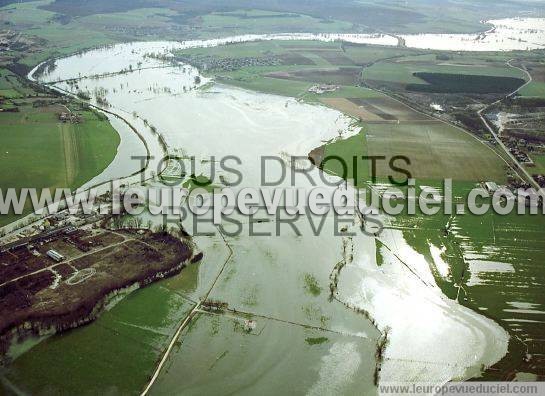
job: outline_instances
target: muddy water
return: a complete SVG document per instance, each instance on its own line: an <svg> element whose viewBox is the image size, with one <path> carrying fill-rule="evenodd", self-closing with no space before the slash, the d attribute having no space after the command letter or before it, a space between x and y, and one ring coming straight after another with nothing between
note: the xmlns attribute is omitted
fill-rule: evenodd
<svg viewBox="0 0 545 396"><path fill-rule="evenodd" d="M83 388L98 392L115 391L135 394L143 388L176 329L195 301L210 292L210 298L226 301L235 311L254 314L258 326L249 334L243 331L243 319L237 312L218 315L199 312L180 337L150 393L155 394L209 394L213 393L270 394L282 389L300 394L375 393L376 344L382 332L388 331L389 338L379 382L415 381L439 383L478 374L482 366L492 365L506 353L508 336L503 329L494 322L446 298L437 286L426 259L405 241L402 234L391 229L380 236L381 266L377 262L377 240L361 233L359 218L326 216L319 236L313 236L312 227L319 225L321 218L303 216L294 223L297 232L278 218L261 214L261 219L240 217L242 232L234 237L228 235L236 226L226 221L223 235L216 227L196 225L190 216L183 225L192 234L209 230L214 234L194 237L206 256L203 262L184 271L181 275L132 294L95 323L60 336L50 338L19 357L5 375L10 386L27 391L42 389L72 391ZM210 156L235 155L241 159L242 184L236 188L261 186L261 156L272 155L287 159L293 156L305 156L311 149L339 135L354 135L348 117L324 107L304 104L288 98L256 93L215 85L203 90L195 89L196 70L184 65L176 68L154 66L141 71L80 80L78 86L92 93L101 88L110 104L108 110L129 117L139 130L149 130L151 124L164 136L170 152L197 157L195 174L210 174ZM115 69L125 69L120 51L129 53L127 63L144 62L148 44L115 47L64 60L57 65L55 80L86 73L113 71L103 66L109 57L116 57ZM297 174L293 181L284 177L281 187L314 188L306 176ZM330 277L338 263L344 263L334 300L329 297ZM353 193L350 186L333 187L325 184L315 169L309 174L317 186L327 189L344 188ZM268 167L267 178L278 179L281 175L279 167ZM161 146L149 144L151 155L162 156ZM113 167L107 171L124 177L126 169ZM76 87L60 82L58 88L76 92ZM154 43L154 48L164 50L172 43ZM151 190L161 187L160 181L146 183ZM221 184L219 175L232 178L232 174L215 174L214 183ZM279 229L279 236L249 236L249 232L275 235ZM39 364L61 354L54 364ZM146 139L158 139L154 133L144 132ZM367 310L369 318L351 308Z"/></svg>

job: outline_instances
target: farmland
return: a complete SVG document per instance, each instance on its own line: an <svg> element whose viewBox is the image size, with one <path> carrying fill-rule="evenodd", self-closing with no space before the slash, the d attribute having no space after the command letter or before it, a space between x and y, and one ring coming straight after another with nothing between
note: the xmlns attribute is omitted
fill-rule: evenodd
<svg viewBox="0 0 545 396"><path fill-rule="evenodd" d="M378 97L362 98L352 98L348 99L355 105L368 111L379 117L384 121L392 121L396 122L401 121L435 121L426 115L418 112L403 104L395 100L384 95L376 96Z"/></svg>
<svg viewBox="0 0 545 396"><path fill-rule="evenodd" d="M206 30L211 37L217 37L218 33L235 35L252 33L259 31L264 33L287 32L306 32L310 31L315 32L341 32L350 30L353 26L352 23L326 19L315 18L307 15L303 15L295 13L287 13L256 10L238 10L227 12L215 12L208 14L202 16L199 21L200 28Z"/></svg>
<svg viewBox="0 0 545 396"><path fill-rule="evenodd" d="M494 77L524 79L525 75L520 70L508 67L500 55L496 58L485 55L480 57L465 55L426 54L418 56L410 56L377 62L364 70L363 78L371 83L405 87L409 85L420 84L426 84L426 79L421 77L437 75L444 75L449 76L462 84L464 76L475 76L468 82L470 86L480 81L485 86L489 85L489 79ZM482 75L482 81L477 77Z"/></svg>
<svg viewBox="0 0 545 396"><path fill-rule="evenodd" d="M219 81L251 89L297 97L304 101L321 103L350 115L357 121L360 131L357 135L344 139L340 138L314 151L311 155L325 171L338 176L343 175L343 167L334 159L319 163L326 158L342 157L348 165L346 178L351 181L356 177L356 186L366 189L372 177L370 162L358 161L354 170L351 159L363 156L386 156L386 161L378 161L377 172L378 182L387 182L387 176L400 177L388 167L388 160L397 155L407 156L412 163L406 167L415 178L417 187L431 186L441 191L442 178L454 178L457 202L482 181L490 180L504 185L512 171L493 145L463 130L406 105L388 96L405 99L413 97L408 92L411 84L437 84L444 96L433 96L433 100L441 100L450 95L460 103L467 99L460 93L465 91L477 95L493 93L489 96L475 96L485 102L503 93L509 93L524 83L526 76L522 71L507 65L507 58L501 55L449 55L448 59L441 53L417 54L412 50L382 49L374 53L366 46L337 46L327 43L271 43L236 44L228 48L232 54L244 53L246 57L259 56L263 53L281 54L287 59L286 51L298 50L298 55L313 60L314 64L295 63L263 68L256 67L227 72L217 72ZM536 321L536 313L530 308L541 307L545 303L536 290L545 285L545 280L538 264L540 252L544 250L541 217L488 215L483 218L470 215L450 217L439 214L435 216L398 216L388 227L401 231L411 246L426 258L440 287L451 298L499 322L513 337L507 356L483 376L489 379L512 379L518 370L543 375L542 343L535 341L543 338L543 333ZM358 63L362 68L362 81L371 88L386 86L388 95L359 86L359 82L350 84L346 77ZM303 91L314 83L338 84L338 90L320 95ZM225 48L190 50L201 55L228 56ZM468 84L454 91L447 86L464 79ZM529 248L517 248L512 233ZM541 169L541 157L536 156L536 171ZM520 287L529 278L528 288ZM421 109L418 102L410 104Z"/></svg>
<svg viewBox="0 0 545 396"><path fill-rule="evenodd" d="M527 97L536 97L545 98L545 82L532 82L527 86L523 88L520 92L521 95Z"/></svg>
<svg viewBox="0 0 545 396"><path fill-rule="evenodd" d="M166 220L205 253L202 263L187 266L181 275L162 279L127 295L121 293L94 322L59 334L41 336L10 346L7 365L0 369L0 387L5 393L38 394L112 393L131 394L261 394L276 393L327 394L376 394L379 384L394 380L436 383L477 378L501 380L545 378L544 275L542 263L545 241L543 216L447 214L377 215L384 230L361 233L375 218L359 212L338 220L336 216L297 216L294 223L265 215L245 219L237 210L234 216L241 224L225 220L201 229L198 216L153 215L151 209L170 183L190 190L207 181L206 192L228 186L225 169L207 172L228 155L240 160L241 187L275 189L258 185L260 160L266 155L281 157L281 165L297 154L301 161L291 163L292 186L307 192L313 179L328 192L355 192L351 185L326 186L322 172L346 179L361 192L384 192L394 179L404 182L407 170L415 180L416 191L433 190L443 202L443 178L454 179L454 202L465 205L468 192L493 190L484 182L496 182L502 192L529 182L517 168L517 159L528 153L536 166L525 165L530 173L545 173L543 135L543 50L505 53L429 51L406 48L404 38L391 36L390 46L298 40L249 42L172 51L195 39L254 33L307 32L327 33L472 32L484 28L480 21L513 10L509 1L493 7L476 0L462 13L457 2L445 0L440 9L430 0L413 5L376 0L361 2L216 1L118 0L46 0L34 2L0 2L0 22L8 22L0 37L7 49L0 59L0 166L2 187L77 188L102 171L125 146L127 135L119 128L124 144L103 114L83 103L99 96L112 112L134 121L133 133L145 128L140 140L161 139L147 152L184 160L192 159L192 174L173 165L172 180L149 169L149 179L134 184L140 193L160 193L143 199L144 214L114 218L135 231L107 230L96 224L79 233L0 255L0 274L9 286L2 301L6 319L77 311L83 301L108 285L143 279L139 275L179 264L188 251L170 250L151 230L167 230ZM48 63L60 80L41 87L23 79L30 68L43 60L73 53L71 59ZM50 86L80 92L81 101L56 95ZM121 175L126 157L120 154L106 174ZM54 263L46 256L49 248L68 256L68 262ZM41 228L40 222L10 235L13 241ZM376 181L366 156L379 157ZM304 169L307 154L320 169ZM116 46L116 41L160 41ZM530 74L534 80L519 92L511 93L527 82ZM389 161L397 157L400 168L393 170ZM20 272L30 273L26 281L17 278ZM80 52L94 46L105 46L97 51ZM346 174L338 159L349 165ZM111 75L95 73L112 68ZM8 304L22 302L15 310Z"/></svg>
<svg viewBox="0 0 545 396"><path fill-rule="evenodd" d="M438 93L502 93L507 94L512 92L523 85L525 81L519 78L490 76L463 74L429 73L419 72L414 75L429 84L410 84L405 88L409 91L431 92Z"/></svg>
<svg viewBox="0 0 545 396"><path fill-rule="evenodd" d="M545 98L545 63L541 62L536 59L529 59L528 62L523 62L522 65L529 73L532 77L532 82L525 87L520 91L520 95L526 97L530 97Z"/></svg>
<svg viewBox="0 0 545 396"><path fill-rule="evenodd" d="M62 187L75 188L83 184L106 167L115 154L120 139L105 119L90 111L80 112L84 122L75 125L59 123L58 116L62 109L54 106L44 108L40 113L28 110L2 117L2 140L6 151L3 155L2 167L11 171L3 177L2 185L18 188L31 186L58 188ZM28 158L28 160L20 162L15 158ZM21 174L29 176L21 179Z"/></svg>
<svg viewBox="0 0 545 396"><path fill-rule="evenodd" d="M459 130L440 122L424 123L413 122L396 124L374 122L364 123L361 134L345 140L340 140L325 146L324 158L336 156L343 157L348 165L348 174L353 176L352 158L364 156L386 157L377 163L376 174L379 180L386 181L389 176L403 179L404 177L391 170L388 161L397 156L404 156L410 160L410 165L400 162L420 183L437 182L444 178L451 178L456 181L470 181L493 180L503 184L506 180L505 164L488 146L479 143L471 136ZM371 181L371 167L369 161L359 160L357 174L362 183ZM334 174L342 174L338 163L333 160L324 168Z"/></svg>
<svg viewBox="0 0 545 396"><path fill-rule="evenodd" d="M17 112L0 112L0 137L2 141L2 152L0 156L0 165L4 170L0 177L1 188L52 188L65 188L76 189L104 170L113 159L120 141L119 136L104 116L75 104L67 104L71 109L53 99L18 99L9 103L16 106ZM77 123L63 122L59 121L59 113L73 111L82 120ZM19 217L13 214L1 217L0 224L4 225ZM31 209L27 207L25 213Z"/></svg>
<svg viewBox="0 0 545 396"><path fill-rule="evenodd" d="M4 264L0 288L2 319L0 323L1 345L4 356L12 343L13 329L18 329L17 334L22 342L27 337L50 327L60 330L77 327L78 323L94 320L106 302L105 297L137 283L151 282L180 271L193 255L188 243L166 233L142 233L120 232L84 227L65 234L61 232L42 240L40 246L29 251L25 246L1 253L0 260ZM53 248L59 260L52 260L49 256ZM21 328L26 321L30 325Z"/></svg>
<svg viewBox="0 0 545 396"><path fill-rule="evenodd" d="M412 163L406 167L415 178L437 180L447 177L457 180L479 181L484 180L494 180L501 183L506 181L505 171L502 161L491 149L480 143L471 136L450 126L441 123L413 124L402 123L396 125L372 124L367 127L368 131L366 135L369 156L385 155L388 162L392 157L401 155L408 157ZM377 168L380 176L388 176L391 171L386 162Z"/></svg>
<svg viewBox="0 0 545 396"><path fill-rule="evenodd" d="M373 67L384 71L383 78L393 78L388 82L402 82L407 85L412 81L424 81L412 75L406 81L410 63L422 70L459 70L461 74L446 76L459 76L467 78L474 90L478 80L489 88L489 79L504 78L521 85L523 81L508 76L519 75L519 71L507 66L492 68L492 76L484 74L488 68L474 66L487 64L485 60L473 60L476 65L463 66L440 66L433 63L443 63L434 55L415 55L415 51L392 48L381 48L333 43L307 42L290 43L272 42L236 44L208 49L197 49L183 50L182 53L197 57L206 56L221 58L232 57L258 58L266 55L292 59L291 53L312 60L314 64L297 64L299 58L291 64L259 67L242 67L233 71L206 71L220 82L254 90L296 97L312 103L318 102L346 113L362 123L362 135L366 142L365 146L367 155L386 155L387 159L400 155L408 156L412 162L409 168L416 178L437 179L449 176L457 180L494 180L505 183L507 176L504 162L492 149L467 133L437 120L381 93L361 87L357 64L374 64L369 68L364 68L363 79ZM330 84L339 85L337 90L320 94L305 92L313 84ZM398 59L391 63L381 64L380 57ZM379 176L387 176L388 168L378 168ZM465 74L474 70L481 70L478 75Z"/></svg>

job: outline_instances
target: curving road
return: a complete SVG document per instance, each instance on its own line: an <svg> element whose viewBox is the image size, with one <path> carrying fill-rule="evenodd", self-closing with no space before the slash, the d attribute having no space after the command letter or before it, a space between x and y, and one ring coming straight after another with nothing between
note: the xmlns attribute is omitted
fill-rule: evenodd
<svg viewBox="0 0 545 396"><path fill-rule="evenodd" d="M512 59L506 62L509 67L517 69L521 71L527 75L528 79L525 83L515 90L504 97L484 107L477 112L481 120L489 132L491 133L498 144L510 158L513 163L518 167L524 177L536 190L540 190L541 188L531 175L527 172L526 168L519 162L505 145L499 136L491 126L483 114L484 112L505 99L513 96L526 86L532 82L532 76L527 70L513 65L510 63L515 59ZM516 172L520 175L520 173Z"/></svg>

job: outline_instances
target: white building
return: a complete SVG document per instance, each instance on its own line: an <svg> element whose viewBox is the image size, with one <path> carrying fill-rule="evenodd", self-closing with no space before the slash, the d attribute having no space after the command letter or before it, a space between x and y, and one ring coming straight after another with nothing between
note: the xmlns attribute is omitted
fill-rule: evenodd
<svg viewBox="0 0 545 396"><path fill-rule="evenodd" d="M484 185L486 189L489 193L493 193L497 191L499 187L498 186L495 182L485 182Z"/></svg>
<svg viewBox="0 0 545 396"><path fill-rule="evenodd" d="M66 258L55 250L50 250L46 252L47 256L54 260L54 261L59 262L63 261Z"/></svg>

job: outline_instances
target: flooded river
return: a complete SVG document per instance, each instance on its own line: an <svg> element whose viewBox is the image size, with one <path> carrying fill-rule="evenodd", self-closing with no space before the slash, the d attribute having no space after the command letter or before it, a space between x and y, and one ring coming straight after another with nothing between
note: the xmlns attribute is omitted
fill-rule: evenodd
<svg viewBox="0 0 545 396"><path fill-rule="evenodd" d="M416 48L455 51L495 51L532 50L545 48L545 18L508 18L506 19L491 20L486 22L491 28L485 32L472 34L426 34L402 35L407 47Z"/></svg>
<svg viewBox="0 0 545 396"><path fill-rule="evenodd" d="M377 394L375 383L410 382L444 383L449 380L470 378L501 359L507 351L508 335L498 324L444 296L423 253L406 241L402 232L388 227L379 237L362 233L360 218L347 216L340 221L331 214L325 217L322 230L316 237L312 231L313 223L304 215L294 223L297 232L272 215L257 219L240 216L241 232L230 236L235 224L224 222L224 232L210 225L201 226L212 233L193 238L206 257L177 276L133 293L90 325L45 340L17 358L5 374L4 385L25 392L75 392L85 389L92 393L139 393L146 385L180 324L202 296L228 303L236 312L213 314L199 311L175 342L167 361L150 390L151 394L276 394L282 391L299 394ZM210 83L189 65L170 66L145 54L168 52L172 48L223 44L222 40L206 42L122 44L59 60L56 69L42 79L69 93L84 90L107 101L112 122L123 138L116 161L90 184L127 176L140 167L129 156L148 152L154 157L146 172L146 189L154 190L163 187L156 177L158 161L165 154L159 136L163 136L169 153L196 158L196 174L210 175L211 157L238 156L242 182L236 189L261 186L261 156L277 156L288 162L292 156L306 157L310 150L340 135L346 138L356 133L349 118L331 109L278 96L261 94ZM318 186L313 186L305 174L283 178L279 187L342 189L354 194L351 185L330 186L314 169L309 175ZM253 315L257 327L248 333L243 329L245 313ZM389 340L382 358L376 359L378 344L386 332ZM191 234L199 232L191 216L182 223ZM217 173L213 182L219 185L233 175ZM281 177L280 169L272 167L267 175L272 179ZM336 275L338 287L330 299L330 284ZM381 221L390 225L397 220L378 214ZM140 138L128 127L125 120L139 132ZM140 69L116 74L131 67ZM329 182L340 180L327 175ZM78 78L77 84L65 80Z"/></svg>

